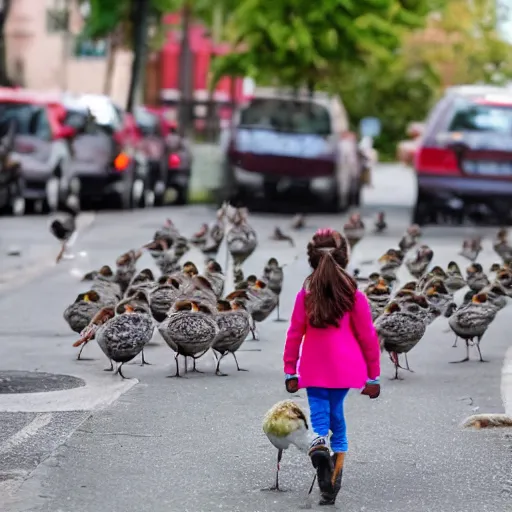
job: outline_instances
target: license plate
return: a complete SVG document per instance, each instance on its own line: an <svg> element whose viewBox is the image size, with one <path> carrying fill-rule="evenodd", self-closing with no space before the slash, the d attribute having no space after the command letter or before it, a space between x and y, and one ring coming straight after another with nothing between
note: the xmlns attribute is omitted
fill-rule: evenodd
<svg viewBox="0 0 512 512"><path fill-rule="evenodd" d="M512 176L512 162L501 162L470 160L466 160L463 164L464 171L468 174L486 176Z"/></svg>

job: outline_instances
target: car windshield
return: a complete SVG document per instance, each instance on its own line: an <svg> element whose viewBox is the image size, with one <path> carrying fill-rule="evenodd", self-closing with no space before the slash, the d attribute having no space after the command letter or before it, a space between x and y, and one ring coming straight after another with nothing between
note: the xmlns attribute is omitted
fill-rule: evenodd
<svg viewBox="0 0 512 512"><path fill-rule="evenodd" d="M331 125L329 113L325 107L312 102L306 102L289 100L273 99L256 99L251 101L250 105L243 109L240 113L240 126L246 128L254 128L289 133L312 134L325 136L331 134Z"/></svg>
<svg viewBox="0 0 512 512"><path fill-rule="evenodd" d="M79 131L81 134L95 135L104 131L104 126L97 123L95 118L87 111L81 109L77 110L69 109L66 110L66 117L64 121L64 125L72 127Z"/></svg>
<svg viewBox="0 0 512 512"><path fill-rule="evenodd" d="M449 128L449 131L489 132L506 135L512 135L512 107L497 105L471 104L460 108L456 111Z"/></svg>
<svg viewBox="0 0 512 512"><path fill-rule="evenodd" d="M20 103L0 102L0 125L3 129L14 122L16 127L16 133L20 135L27 135L38 136L44 114L44 108L37 105L26 103Z"/></svg>

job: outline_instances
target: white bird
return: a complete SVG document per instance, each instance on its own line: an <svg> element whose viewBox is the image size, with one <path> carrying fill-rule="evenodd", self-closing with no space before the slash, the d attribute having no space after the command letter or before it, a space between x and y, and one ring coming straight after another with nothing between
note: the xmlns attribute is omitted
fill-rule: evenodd
<svg viewBox="0 0 512 512"><path fill-rule="evenodd" d="M308 422L305 414L298 404L291 400L285 400L277 403L269 409L265 415L263 422L263 430L274 447L278 449L276 478L274 486L268 489L280 491L279 484L279 476L280 464L284 450L288 449L290 445L293 445L302 452L307 453L311 443L315 436L309 428Z"/></svg>

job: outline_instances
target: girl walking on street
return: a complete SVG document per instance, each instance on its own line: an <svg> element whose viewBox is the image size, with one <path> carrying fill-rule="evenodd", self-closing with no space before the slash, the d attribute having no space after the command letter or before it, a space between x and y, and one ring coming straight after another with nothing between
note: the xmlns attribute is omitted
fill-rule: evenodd
<svg viewBox="0 0 512 512"><path fill-rule="evenodd" d="M380 349L378 337L373 325L370 307L364 294L358 290L356 282L345 270L348 263L348 247L346 239L337 231L325 229L317 231L307 248L309 263L313 270L297 295L287 335L283 356L286 388L289 393L296 393L300 387L306 389L309 403L312 429L316 436L309 449L309 455L316 470L321 494L320 505L334 504L341 485L344 461L348 448L344 408L344 401L350 389L363 389L362 394L376 399L380 393ZM332 432L329 450L329 431Z"/></svg>

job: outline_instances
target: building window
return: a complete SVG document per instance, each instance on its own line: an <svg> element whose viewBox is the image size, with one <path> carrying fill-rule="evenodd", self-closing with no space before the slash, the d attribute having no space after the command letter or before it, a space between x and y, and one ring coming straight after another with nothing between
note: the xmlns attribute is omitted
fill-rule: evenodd
<svg viewBox="0 0 512 512"><path fill-rule="evenodd" d="M75 43L74 50L74 56L80 58L103 58L107 56L108 50L108 43L105 39L98 40L94 40L82 38L78 38Z"/></svg>
<svg viewBox="0 0 512 512"><path fill-rule="evenodd" d="M56 33L65 31L68 29L69 17L69 11L65 9L47 9L46 14L46 24L48 33Z"/></svg>

